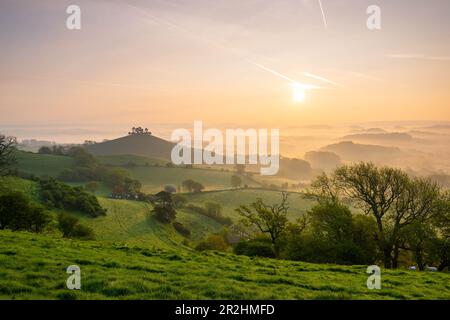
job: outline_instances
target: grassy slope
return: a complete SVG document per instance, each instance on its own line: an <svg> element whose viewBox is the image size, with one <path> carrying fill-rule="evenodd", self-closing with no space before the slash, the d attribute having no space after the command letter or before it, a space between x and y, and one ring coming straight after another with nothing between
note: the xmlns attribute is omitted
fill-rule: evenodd
<svg viewBox="0 0 450 320"><path fill-rule="evenodd" d="M249 204L258 198L262 198L266 203L279 203L281 199L281 192L275 191L256 189L241 189L239 190L232 190L212 192L207 192L196 194L189 194L188 198L190 202L200 204L210 201L216 202L221 204L223 208L223 214L237 220L239 215L235 212L235 209L244 204ZM290 193L289 198L289 218L294 220L313 206L313 201L305 198L303 194L297 193Z"/></svg>
<svg viewBox="0 0 450 320"><path fill-rule="evenodd" d="M162 224L152 218L148 219L145 217L151 208L148 204L140 202L100 198L100 203L103 207L108 209L107 216L94 219L80 216L81 220L95 230L96 234L96 239L103 241L116 242L124 242L131 245L137 245L152 248L171 248L184 247L181 244L185 238L178 234L171 225ZM177 220L182 223L190 229L192 233L190 239L195 240L203 238L205 234L220 230L220 225L212 220L194 213L187 213L182 211L178 211Z"/></svg>
<svg viewBox="0 0 450 320"><path fill-rule="evenodd" d="M19 151L16 156L17 160L17 164L20 171L38 176L45 176L56 177L65 169L70 168L73 164L73 159L67 156L37 154L28 152L23 152Z"/></svg>
<svg viewBox="0 0 450 320"><path fill-rule="evenodd" d="M115 166L121 166L129 164L131 162L137 165L142 166L147 165L145 164L152 165L165 165L168 161L160 159L155 158L136 155L116 155L112 156L96 156L99 162L106 165Z"/></svg>
<svg viewBox="0 0 450 320"><path fill-rule="evenodd" d="M366 267L362 266L347 267L331 265L319 265L259 258L252 259L247 257L213 252L202 253L183 251L140 249L96 242L83 242L25 233L0 231L0 299L183 299L399 299L450 299L450 273L421 273L409 271L394 271L382 270L382 289L370 291L366 287ZM78 291L65 290L65 282L68 276L65 271L68 266L75 264L81 267L82 274L82 289Z"/></svg>
<svg viewBox="0 0 450 320"><path fill-rule="evenodd" d="M93 228L95 232L97 240L109 242L123 242L132 245L137 245L150 248L174 248L185 247L181 244L185 238L178 234L171 225L162 224L152 218L147 219L147 213L152 209L148 203L124 200L118 200L99 197L99 201L102 206L108 210L106 217L99 217L94 219L72 211L71 214L77 216L84 224ZM207 234L219 231L222 226L210 218L194 213L186 212L182 210L177 210L177 221L182 223L191 230L191 235L190 240L195 241L201 239ZM39 202L36 182L12 177L0 178L0 191L15 190L23 192L35 200ZM51 210L55 216L61 210Z"/></svg>
<svg viewBox="0 0 450 320"><path fill-rule="evenodd" d="M161 190L165 185L170 184L176 187L181 184L184 180L191 179L200 182L205 186L206 190L221 189L226 189L231 188L231 176L236 173L230 172L224 172L216 170L202 169L174 168L157 167L137 167L129 169L129 170L133 178L137 179L142 182L144 192L156 192ZM256 186L256 184L243 176L243 185Z"/></svg>

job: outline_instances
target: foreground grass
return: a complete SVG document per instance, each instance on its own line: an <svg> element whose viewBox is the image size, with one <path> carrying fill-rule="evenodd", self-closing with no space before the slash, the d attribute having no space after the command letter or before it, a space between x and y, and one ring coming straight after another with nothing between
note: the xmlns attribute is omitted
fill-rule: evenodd
<svg viewBox="0 0 450 320"><path fill-rule="evenodd" d="M246 257L214 252L201 253L184 250L142 249L138 247L130 248L124 245L95 242L85 242L61 239L46 235L0 231L0 299L7 299L450 299L450 273L423 273L408 271L382 271L382 289L371 291L366 288L366 266L348 266L322 265L257 258L253 259ZM65 283L68 276L65 271L68 265L79 265L82 273L82 290L74 291L65 289Z"/></svg>

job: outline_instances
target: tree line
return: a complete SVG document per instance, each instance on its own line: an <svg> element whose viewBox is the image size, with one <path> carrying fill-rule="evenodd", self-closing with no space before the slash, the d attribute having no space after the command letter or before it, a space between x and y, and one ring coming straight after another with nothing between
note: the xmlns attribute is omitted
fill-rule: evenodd
<svg viewBox="0 0 450 320"><path fill-rule="evenodd" d="M360 163L339 167L330 174L323 174L314 180L308 194L317 200L317 204L295 223L288 222L287 215L289 211L287 193L283 193L282 200L279 204L269 205L260 199L250 205L240 206L237 210L246 225L255 229L259 234L266 235L276 257L319 262L350 263L371 263L380 262L387 268L397 268L400 262L417 264L419 270L424 270L426 264L437 264L439 271L448 268L450 263L450 193L442 189L435 183L428 179L410 177L400 169L385 167L378 167L371 163ZM251 247L252 241L260 245L262 239L254 238L246 245Z"/></svg>

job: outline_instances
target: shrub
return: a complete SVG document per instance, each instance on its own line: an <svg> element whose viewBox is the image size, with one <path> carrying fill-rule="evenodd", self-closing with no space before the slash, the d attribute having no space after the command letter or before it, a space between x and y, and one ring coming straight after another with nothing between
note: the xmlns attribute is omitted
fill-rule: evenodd
<svg viewBox="0 0 450 320"><path fill-rule="evenodd" d="M64 213L60 213L58 216L58 228L63 233L63 237L70 238L78 238L86 240L94 239L94 233L92 229L79 223L79 219Z"/></svg>
<svg viewBox="0 0 450 320"><path fill-rule="evenodd" d="M186 237L189 237L191 235L191 231L186 227L182 224L178 222L173 222L172 224L176 231L182 235Z"/></svg>
<svg viewBox="0 0 450 320"><path fill-rule="evenodd" d="M238 243L234 248L234 253L240 255L264 257L274 258L275 254L272 243L271 243L270 239L266 238L257 238L250 240L243 240Z"/></svg>
<svg viewBox="0 0 450 320"><path fill-rule="evenodd" d="M41 197L47 205L56 208L70 210L76 210L94 217L102 216L106 215L106 210L101 207L96 197L93 195L87 192L81 187L72 187L52 179L40 180L40 185Z"/></svg>
<svg viewBox="0 0 450 320"><path fill-rule="evenodd" d="M203 240L197 245L195 249L199 251L210 250L222 251L226 251L228 247L227 243L226 242L223 237L219 235L212 234L207 237L207 238Z"/></svg>
<svg viewBox="0 0 450 320"><path fill-rule="evenodd" d="M51 220L49 215L42 207L34 205L23 193L17 192L9 192L11 193L4 194L0 196L0 229L8 228L14 231L21 230L25 230L33 232L41 232L50 221Z"/></svg>

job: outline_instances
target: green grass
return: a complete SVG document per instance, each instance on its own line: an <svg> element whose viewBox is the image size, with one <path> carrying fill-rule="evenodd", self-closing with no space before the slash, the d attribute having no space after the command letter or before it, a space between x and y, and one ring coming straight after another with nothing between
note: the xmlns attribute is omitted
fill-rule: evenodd
<svg viewBox="0 0 450 320"><path fill-rule="evenodd" d="M137 167L129 169L132 177L142 182L142 190L149 193L161 191L165 185L169 184L178 187L184 180L191 179L200 182L205 186L205 190L223 189L227 189L231 188L231 177L236 173L232 172L204 169L178 168L157 167ZM242 177L243 185L246 184L250 186L258 186L257 184L245 177Z"/></svg>
<svg viewBox="0 0 450 320"><path fill-rule="evenodd" d="M216 202L222 205L223 209L223 215L230 217L236 221L239 217L238 213L234 210L241 205L247 205L254 201L258 198L262 198L267 203L271 204L280 202L281 198L281 192L268 190L254 189L240 189L238 190L214 191L187 195L189 202L195 203L201 205L207 202ZM292 220L294 220L303 214L314 205L314 201L307 199L302 193L290 193L289 198L289 208L288 217Z"/></svg>
<svg viewBox="0 0 450 320"><path fill-rule="evenodd" d="M147 203L124 200L119 200L99 198L100 204L108 210L107 215L103 217L99 217L94 219L79 215L83 223L93 228L96 234L96 239L100 241L115 242L117 241L126 243L130 245L137 245L150 248L172 248L185 247L181 244L185 238L176 232L171 225L163 224L152 218L147 218L147 214L151 210L151 206ZM206 217L193 213L188 213L178 209L177 220L182 223L191 230L191 241L199 240L209 233L219 231L221 227L218 223Z"/></svg>
<svg viewBox="0 0 450 320"><path fill-rule="evenodd" d="M98 242L83 242L27 233L0 231L0 299L450 299L450 275L446 273L422 273L410 271L398 271L382 270L382 288L378 290L369 290L366 286L367 275L365 266L352 266L320 265L260 258L251 258L216 252L208 252L202 253L184 250L146 249L115 244L105 244ZM76 264L81 268L81 290L66 290L65 283L67 278L66 267Z"/></svg>
<svg viewBox="0 0 450 320"><path fill-rule="evenodd" d="M102 164L112 166L123 166L128 164L131 162L139 166L143 166L147 164L150 165L165 165L168 161L160 159L142 156L136 155L113 155L111 156L96 156L97 160Z"/></svg>
<svg viewBox="0 0 450 320"><path fill-rule="evenodd" d="M16 153L17 165L18 169L22 172L33 175L43 177L43 176L54 177L58 177L61 172L65 169L71 168L73 165L73 160L71 157L58 155L51 155L39 154L28 152L24 152L20 151Z"/></svg>
<svg viewBox="0 0 450 320"><path fill-rule="evenodd" d="M107 215L102 217L92 218L80 213L74 212L69 213L80 219L82 223L94 229L96 240L104 242L122 242L131 245L137 245L150 248L173 248L186 247L181 244L185 238L177 232L171 225L163 224L152 218L146 218L152 208L149 203L125 200L120 200L98 197L101 206L107 209ZM180 222L191 230L191 235L187 240L196 242L201 239L206 235L221 230L222 226L213 220L209 218L196 213L188 212L181 210L177 210L177 217L176 221ZM0 191L14 190L23 192L31 197L35 201L39 202L39 197L37 183L32 181L14 177L0 178ZM49 210L54 216L62 210Z"/></svg>

